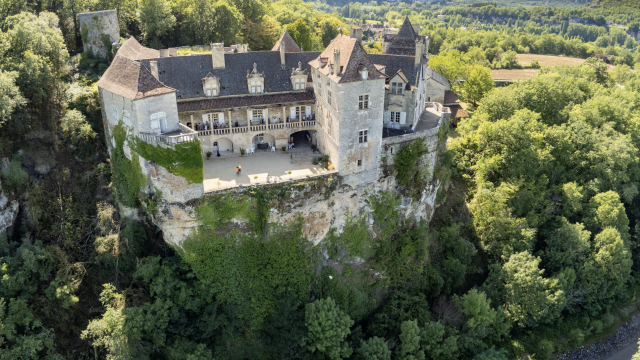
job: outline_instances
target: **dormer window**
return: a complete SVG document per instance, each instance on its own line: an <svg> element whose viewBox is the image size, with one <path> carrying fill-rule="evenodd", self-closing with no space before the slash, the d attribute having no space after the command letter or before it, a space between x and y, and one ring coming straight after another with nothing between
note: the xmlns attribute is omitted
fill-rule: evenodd
<svg viewBox="0 0 640 360"><path fill-rule="evenodd" d="M368 69L365 67L364 66L360 72L362 80L367 80L368 78Z"/></svg>
<svg viewBox="0 0 640 360"><path fill-rule="evenodd" d="M391 85L391 94L402 94L402 90L404 86L404 83L400 82L392 82Z"/></svg>
<svg viewBox="0 0 640 360"><path fill-rule="evenodd" d="M302 68L302 62L298 62L298 67L292 70L291 78L293 90L305 90L308 76L308 70Z"/></svg>
<svg viewBox="0 0 640 360"><path fill-rule="evenodd" d="M257 71L257 63L254 63L253 70L252 72L247 71L247 82L249 93L254 94L260 94L264 92L264 74Z"/></svg>
<svg viewBox="0 0 640 360"><path fill-rule="evenodd" d="M259 81L251 81L250 90L251 93L262 93L262 83Z"/></svg>
<svg viewBox="0 0 640 360"><path fill-rule="evenodd" d="M220 84L219 83L219 79L212 74L213 73L209 73L206 77L202 79L203 85L203 91L205 95L206 96L210 97L219 95Z"/></svg>

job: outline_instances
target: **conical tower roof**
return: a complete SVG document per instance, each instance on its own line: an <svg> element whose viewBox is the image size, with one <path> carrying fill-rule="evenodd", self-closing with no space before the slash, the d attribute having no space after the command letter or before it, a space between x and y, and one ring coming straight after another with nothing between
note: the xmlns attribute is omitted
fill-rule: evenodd
<svg viewBox="0 0 640 360"><path fill-rule="evenodd" d="M408 17L406 17L398 33L393 39L389 45L387 49L386 54L415 56L416 50L416 41L419 36L414 32L413 27L410 22Z"/></svg>

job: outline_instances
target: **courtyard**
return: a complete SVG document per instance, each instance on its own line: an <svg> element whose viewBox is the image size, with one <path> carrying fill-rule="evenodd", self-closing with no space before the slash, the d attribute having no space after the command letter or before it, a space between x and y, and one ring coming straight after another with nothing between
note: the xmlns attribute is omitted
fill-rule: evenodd
<svg viewBox="0 0 640 360"><path fill-rule="evenodd" d="M272 183L277 183L336 172L322 169L323 164L313 165L312 160L314 155L309 147L302 149L289 150L283 153L280 149L275 152L265 151L258 152L254 154L242 156L235 155L233 156L213 157L209 160L204 159L204 193L241 186L245 186ZM241 174L237 177L235 170L237 166L241 166Z"/></svg>

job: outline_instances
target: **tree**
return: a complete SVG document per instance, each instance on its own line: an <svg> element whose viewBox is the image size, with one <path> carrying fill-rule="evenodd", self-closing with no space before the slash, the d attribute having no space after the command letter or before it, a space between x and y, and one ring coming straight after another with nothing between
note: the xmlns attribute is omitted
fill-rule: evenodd
<svg viewBox="0 0 640 360"><path fill-rule="evenodd" d="M176 18L172 15L170 6L168 0L141 0L139 4L138 15L138 20L146 43L150 46L158 49L162 47L161 38L170 32L176 24Z"/></svg>
<svg viewBox="0 0 640 360"><path fill-rule="evenodd" d="M468 293L462 296L459 301L463 313L468 317L467 328L474 329L477 327L486 327L492 324L496 319L496 311L490 307L491 301L487 298L485 293L476 289L471 289Z"/></svg>
<svg viewBox="0 0 640 360"><path fill-rule="evenodd" d="M465 82L460 85L460 94L466 101L470 101L475 107L477 104L494 86L494 82L491 77L491 73L490 69L481 65L472 65L467 71Z"/></svg>
<svg viewBox="0 0 640 360"><path fill-rule="evenodd" d="M8 72L0 71L0 127L7 121L9 120L14 110L24 105L26 102L15 83L18 73L16 72Z"/></svg>
<svg viewBox="0 0 640 360"><path fill-rule="evenodd" d="M305 318L305 322L308 332L306 339L310 352L318 351L333 360L345 358L351 356L352 350L345 340L347 336L351 333L350 328L354 323L349 316L345 314L339 309L334 300L330 298L317 300L306 305Z"/></svg>
<svg viewBox="0 0 640 360"><path fill-rule="evenodd" d="M68 68L67 64L68 54L58 24L58 18L54 13L42 12L38 16L25 12L6 19L4 26L8 29L4 34L4 46L0 47L0 70L19 73L15 78L15 83L26 100L25 106L26 112L12 118L19 121L10 121L11 130L26 131L30 125L45 129L54 129L56 120L63 110L63 105L66 100L64 89L63 77L67 74ZM6 77L2 84L6 92L6 83Z"/></svg>
<svg viewBox="0 0 640 360"><path fill-rule="evenodd" d="M341 25L340 20L334 17L327 17L319 22L318 26L320 30L322 42L324 47L327 47L331 41L340 33L338 29Z"/></svg>
<svg viewBox="0 0 640 360"><path fill-rule="evenodd" d="M213 2L206 0L196 0L191 3L187 12L187 16L185 24L187 34L183 35L182 42L192 44L208 44L212 42L223 42L226 44L232 44L235 40L238 33L241 29L243 19L242 15L236 7L224 1Z"/></svg>
<svg viewBox="0 0 640 360"><path fill-rule="evenodd" d="M445 327L439 322L426 322L420 332L420 343L422 351L424 351L426 358L435 360L444 359L456 359L458 350L457 341L458 337L454 335L445 338Z"/></svg>
<svg viewBox="0 0 640 360"><path fill-rule="evenodd" d="M420 330L415 319L412 321L406 321L401 324L401 333L399 337L400 341L400 346L398 360L424 360L425 356L424 351L420 350Z"/></svg>
<svg viewBox="0 0 640 360"><path fill-rule="evenodd" d="M387 344L384 339L377 337L373 337L363 342L361 346L358 350L358 354L362 360L391 360L391 352L389 349Z"/></svg>
<svg viewBox="0 0 640 360"><path fill-rule="evenodd" d="M623 289L630 275L632 262L628 244L625 243L619 233L615 228L608 227L594 237L594 251L590 259L585 262L581 277L585 286L587 302L587 308L594 314L600 311L611 303L613 297L620 293Z"/></svg>
<svg viewBox="0 0 640 360"><path fill-rule="evenodd" d="M90 139L95 138L96 134L86 120L84 115L79 110L68 110L61 120L61 128L65 136L72 144L77 145L87 141Z"/></svg>
<svg viewBox="0 0 640 360"><path fill-rule="evenodd" d="M589 202L589 215L584 219L588 227L592 232L598 232L603 230L608 227L615 228L623 239L627 240L629 233L629 221L624 206L620 200L620 196L615 191L606 191L608 192L596 194Z"/></svg>
<svg viewBox="0 0 640 360"><path fill-rule="evenodd" d="M508 262L503 265L505 285L505 296L504 301L506 314L509 320L521 327L530 327L550 322L559 316L565 302L564 294L557 279L550 279L541 277L544 271L538 268L541 259L533 257L529 252L524 251L519 253L511 255Z"/></svg>
<svg viewBox="0 0 640 360"><path fill-rule="evenodd" d="M106 310L100 319L96 319L89 322L87 329L82 332L81 339L91 339L93 346L103 347L108 351L107 359L122 359L130 357L130 351L127 336L124 327L125 322L124 307L124 297L116 291L115 287L109 284L105 284L100 296L101 301Z"/></svg>
<svg viewBox="0 0 640 360"><path fill-rule="evenodd" d="M306 51L313 51L313 41L311 29L307 25L303 19L299 19L294 22L285 26L288 32L296 43L300 48Z"/></svg>
<svg viewBox="0 0 640 360"><path fill-rule="evenodd" d="M570 224L565 219L563 225L552 232L546 240L547 247L544 251L545 264L547 269L553 271L557 271L565 267L572 267L577 268L583 261L590 248L590 239L591 233L583 228L585 227L581 224Z"/></svg>

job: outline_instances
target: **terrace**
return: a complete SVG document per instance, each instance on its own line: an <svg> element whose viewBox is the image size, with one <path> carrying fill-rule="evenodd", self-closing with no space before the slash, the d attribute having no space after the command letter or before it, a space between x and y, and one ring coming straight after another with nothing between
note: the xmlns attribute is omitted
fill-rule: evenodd
<svg viewBox="0 0 640 360"><path fill-rule="evenodd" d="M313 152L306 140L300 138L295 140L296 148L283 152L279 149L274 153L269 150L258 151L254 154L242 156L235 154L226 154L220 157L214 156L210 160L204 160L204 189L205 193L242 186L248 186L272 183L278 183L337 172L324 169L322 164L312 165L313 158L322 155ZM241 175L237 176L235 172L236 165L241 167Z"/></svg>

